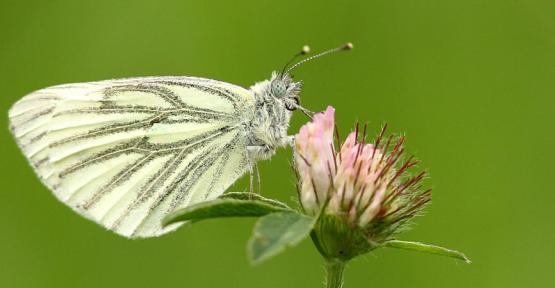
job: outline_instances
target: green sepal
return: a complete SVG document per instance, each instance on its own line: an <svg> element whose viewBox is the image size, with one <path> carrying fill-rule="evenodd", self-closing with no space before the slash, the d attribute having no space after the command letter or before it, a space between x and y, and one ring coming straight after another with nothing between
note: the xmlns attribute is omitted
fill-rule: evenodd
<svg viewBox="0 0 555 288"><path fill-rule="evenodd" d="M364 230L355 225L349 225L342 217L335 215L325 213L321 213L317 221L311 234L312 239L316 247L322 256L327 259L334 259L343 261L347 261L359 255L364 254L378 247L379 245L369 242Z"/></svg>
<svg viewBox="0 0 555 288"><path fill-rule="evenodd" d="M267 201L253 200L242 200L226 198L221 198L196 204L191 206L176 210L168 215L163 219L162 224L164 226L179 222L190 221L194 222L207 219L229 217L257 217L266 215L270 213L292 210L289 208L285 208L281 205L275 203L271 203Z"/></svg>
<svg viewBox="0 0 555 288"><path fill-rule="evenodd" d="M261 196L260 194L248 192L227 192L219 197L219 199L225 199L248 200L254 200L264 202L268 204L276 207L280 207L286 209L292 210L288 205L282 202L272 199Z"/></svg>
<svg viewBox="0 0 555 288"><path fill-rule="evenodd" d="M461 252L454 250L449 249L442 247L418 242L395 240L389 240L383 243L383 247L389 247L420 252L438 255L450 257L458 259L463 261L470 265L471 261L467 256Z"/></svg>
<svg viewBox="0 0 555 288"><path fill-rule="evenodd" d="M255 225L253 233L248 243L248 256L252 264L258 264L284 251L287 247L291 247L297 244L309 235L314 225L315 219L311 217L291 211L284 211L273 213L260 218Z"/></svg>

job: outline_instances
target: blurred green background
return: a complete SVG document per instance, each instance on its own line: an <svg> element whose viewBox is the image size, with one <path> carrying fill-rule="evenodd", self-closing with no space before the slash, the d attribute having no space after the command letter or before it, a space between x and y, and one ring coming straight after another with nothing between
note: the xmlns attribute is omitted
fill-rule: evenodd
<svg viewBox="0 0 555 288"><path fill-rule="evenodd" d="M356 46L353 51L320 60L300 68L293 74L305 83L302 97L305 107L322 111L329 103L336 107L339 124L344 136L356 120L369 121L372 133L376 133L381 123L388 121L391 132L406 132L408 149L417 155L431 174L431 184L434 189L433 204L402 239L430 242L462 250L475 262L469 266L451 259L401 251L383 249L352 262L346 272L346 287L552 287L555 250L553 169L555 69L555 2L548 0L311 1L19 1L0 1L0 148L1 158L0 227L0 287L323 287L323 263L309 240L260 266L251 267L246 259L245 247L254 219L230 219L204 222L155 239L132 241L118 236L81 217L57 201L39 181L16 146L7 128L7 110L17 99L34 90L55 84L147 75L186 75L208 77L246 86L269 77L272 70L280 68L304 43L319 51L350 41ZM261 163L263 194L290 202L294 199L293 177L289 165L290 150L281 150L272 160ZM290 130L292 134L307 119L298 113ZM232 188L240 192L248 187L246 176Z"/></svg>

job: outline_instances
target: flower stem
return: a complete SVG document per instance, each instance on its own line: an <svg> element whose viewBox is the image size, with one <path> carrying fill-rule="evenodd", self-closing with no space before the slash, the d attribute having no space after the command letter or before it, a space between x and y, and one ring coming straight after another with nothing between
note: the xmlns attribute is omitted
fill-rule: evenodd
<svg viewBox="0 0 555 288"><path fill-rule="evenodd" d="M326 288L341 288L343 285L343 274L345 266L345 262L341 260L337 259L326 259Z"/></svg>

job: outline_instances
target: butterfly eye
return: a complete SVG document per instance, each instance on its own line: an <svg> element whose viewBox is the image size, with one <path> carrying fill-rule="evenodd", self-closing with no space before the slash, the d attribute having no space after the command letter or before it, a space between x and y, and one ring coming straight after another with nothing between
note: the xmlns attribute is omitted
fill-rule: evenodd
<svg viewBox="0 0 555 288"><path fill-rule="evenodd" d="M289 101L288 100L285 104L285 108L290 111L295 111L300 103L299 99L296 97L292 98L291 99L296 103L294 104L293 104Z"/></svg>
<svg viewBox="0 0 555 288"><path fill-rule="evenodd" d="M271 94L275 97L282 97L286 94L287 90L287 88L283 81L275 80L271 82Z"/></svg>

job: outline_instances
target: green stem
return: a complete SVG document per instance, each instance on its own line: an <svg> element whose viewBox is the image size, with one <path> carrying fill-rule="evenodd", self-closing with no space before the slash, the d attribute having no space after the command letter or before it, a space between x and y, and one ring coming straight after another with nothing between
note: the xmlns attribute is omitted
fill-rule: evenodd
<svg viewBox="0 0 555 288"><path fill-rule="evenodd" d="M337 259L326 259L326 288L341 288L343 285L343 274L345 266L345 262L341 260Z"/></svg>

